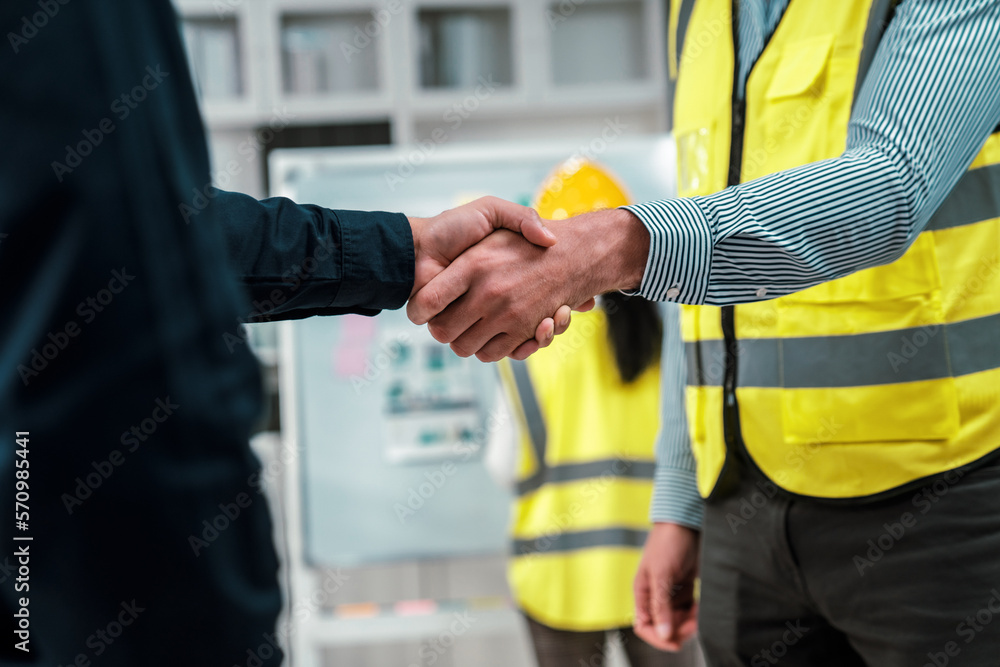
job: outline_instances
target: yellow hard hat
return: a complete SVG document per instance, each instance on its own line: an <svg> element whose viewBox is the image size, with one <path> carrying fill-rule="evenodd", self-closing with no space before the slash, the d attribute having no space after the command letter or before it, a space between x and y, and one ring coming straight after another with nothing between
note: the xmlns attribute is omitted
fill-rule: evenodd
<svg viewBox="0 0 1000 667"><path fill-rule="evenodd" d="M551 219L563 219L596 210L618 207L630 203L630 199L624 189L605 167L585 159L574 157L559 165L545 180L535 198L534 207L542 218Z"/></svg>

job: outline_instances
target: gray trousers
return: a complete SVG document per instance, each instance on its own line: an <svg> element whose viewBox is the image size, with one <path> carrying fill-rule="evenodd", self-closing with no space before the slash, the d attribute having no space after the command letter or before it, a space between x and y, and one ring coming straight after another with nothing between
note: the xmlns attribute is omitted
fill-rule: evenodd
<svg viewBox="0 0 1000 667"><path fill-rule="evenodd" d="M918 489L872 504L840 506L788 499L757 475L745 474L737 494L708 504L703 529L699 631L710 667L782 665L792 667L1000 667L1000 463L976 469L949 473Z"/></svg>

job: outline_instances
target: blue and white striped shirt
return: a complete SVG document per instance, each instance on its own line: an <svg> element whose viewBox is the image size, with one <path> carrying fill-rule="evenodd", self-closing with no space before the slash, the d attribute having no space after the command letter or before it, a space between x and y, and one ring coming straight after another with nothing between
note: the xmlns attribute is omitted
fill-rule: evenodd
<svg viewBox="0 0 1000 667"><path fill-rule="evenodd" d="M846 151L839 157L774 174L707 196L651 202L627 207L643 221L650 234L650 250L639 294L649 299L694 304L727 305L777 297L897 259L906 251L968 167L990 133L1000 122L1000 0L903 0L887 28L859 94L849 124ZM653 520L700 526L701 508L694 481L694 466L683 416L684 367L675 307L669 308L664 334L676 338L663 348L664 420L659 443L657 477L651 514ZM739 3L738 91L742 91L751 69L790 0L744 0Z"/></svg>

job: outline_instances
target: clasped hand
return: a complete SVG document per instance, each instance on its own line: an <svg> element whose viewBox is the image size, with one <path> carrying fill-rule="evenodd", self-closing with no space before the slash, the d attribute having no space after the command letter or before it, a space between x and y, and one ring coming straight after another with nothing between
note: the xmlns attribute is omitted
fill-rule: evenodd
<svg viewBox="0 0 1000 667"><path fill-rule="evenodd" d="M475 355L482 361L496 361L507 356L522 360L548 343L569 326L570 309L587 310L594 306L594 294L638 286L648 250L648 233L632 214L622 210L600 211L561 221L542 221L533 209L487 196L429 219L411 218L416 256L415 284L406 311L415 324L427 324L434 339L449 344L460 357Z"/></svg>

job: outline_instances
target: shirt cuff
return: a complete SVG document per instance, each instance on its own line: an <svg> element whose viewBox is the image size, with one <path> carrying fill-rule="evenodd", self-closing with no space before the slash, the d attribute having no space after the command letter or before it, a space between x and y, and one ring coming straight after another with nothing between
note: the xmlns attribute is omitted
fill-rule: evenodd
<svg viewBox="0 0 1000 667"><path fill-rule="evenodd" d="M636 215L646 227L650 235L650 250L639 294L647 299L657 301L674 301L689 304L703 304L707 295L713 247L713 235L709 219L698 205L690 199L677 199L657 201L622 207Z"/></svg>
<svg viewBox="0 0 1000 667"><path fill-rule="evenodd" d="M650 511L650 522L667 522L681 525L697 530L701 530L704 506L704 502L698 493L695 472L687 470L657 466L654 481L654 488Z"/></svg>
<svg viewBox="0 0 1000 667"><path fill-rule="evenodd" d="M340 289L328 307L358 307L376 309L397 309L405 304L413 288L415 265L414 246L410 224L405 215L397 213L348 211L338 210L331 212L337 216L341 232L343 268Z"/></svg>

